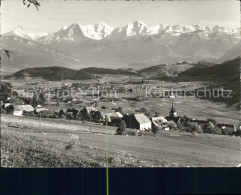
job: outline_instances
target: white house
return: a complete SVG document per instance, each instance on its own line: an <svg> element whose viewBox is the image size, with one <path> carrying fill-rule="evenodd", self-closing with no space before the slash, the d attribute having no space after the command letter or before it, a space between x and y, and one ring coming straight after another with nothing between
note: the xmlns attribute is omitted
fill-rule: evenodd
<svg viewBox="0 0 241 195"><path fill-rule="evenodd" d="M134 116L136 120L138 123L139 128L137 129L142 130L147 130L151 129L152 125L152 124L148 117L146 116L142 113L138 114L134 114Z"/></svg>
<svg viewBox="0 0 241 195"><path fill-rule="evenodd" d="M34 108L30 105L18 105L14 107L13 115L16 116L22 116L23 114L23 112L29 112L27 113L35 111L34 110Z"/></svg>
<svg viewBox="0 0 241 195"><path fill-rule="evenodd" d="M18 106L17 105L14 109L13 114L15 116L22 116L23 114L23 110Z"/></svg>

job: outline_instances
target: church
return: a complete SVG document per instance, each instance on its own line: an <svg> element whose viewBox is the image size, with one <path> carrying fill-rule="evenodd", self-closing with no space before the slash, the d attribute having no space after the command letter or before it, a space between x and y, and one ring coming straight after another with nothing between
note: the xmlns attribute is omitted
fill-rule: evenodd
<svg viewBox="0 0 241 195"><path fill-rule="evenodd" d="M172 107L169 113L169 116L166 117L166 120L169 121L174 121L176 124L180 122L180 117L177 116L177 113L174 107L173 103L172 102Z"/></svg>

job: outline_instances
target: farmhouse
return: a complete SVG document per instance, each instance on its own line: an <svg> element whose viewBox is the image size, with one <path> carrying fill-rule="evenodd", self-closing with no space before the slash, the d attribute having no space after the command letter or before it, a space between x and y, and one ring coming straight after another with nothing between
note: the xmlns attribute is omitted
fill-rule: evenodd
<svg viewBox="0 0 241 195"><path fill-rule="evenodd" d="M151 119L152 123L152 127L166 128L167 126L168 121L162 116L158 116L160 117L152 117Z"/></svg>
<svg viewBox="0 0 241 195"><path fill-rule="evenodd" d="M35 111L34 110L34 108L30 105L19 105L14 107L13 115L16 116L22 116L24 112L28 112L27 113Z"/></svg>
<svg viewBox="0 0 241 195"><path fill-rule="evenodd" d="M22 116L23 114L23 110L18 106L17 105L14 109L13 114L15 116Z"/></svg>
<svg viewBox="0 0 241 195"><path fill-rule="evenodd" d="M107 113L105 116L107 120L108 123L114 123L116 119L117 120L123 118L123 115L119 112L114 112L112 113Z"/></svg>
<svg viewBox="0 0 241 195"><path fill-rule="evenodd" d="M125 115L123 118L123 119L126 123L127 128L134 128L140 130L147 130L151 129L151 126L152 124L148 117L146 116L142 113L138 114Z"/></svg>
<svg viewBox="0 0 241 195"><path fill-rule="evenodd" d="M93 107L87 107L83 108L80 112L84 114L90 114L92 112L98 112L98 109L97 109Z"/></svg>

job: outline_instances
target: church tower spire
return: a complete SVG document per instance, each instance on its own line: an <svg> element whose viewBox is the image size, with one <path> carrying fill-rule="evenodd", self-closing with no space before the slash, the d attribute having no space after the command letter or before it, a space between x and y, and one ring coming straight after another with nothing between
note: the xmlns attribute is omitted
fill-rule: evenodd
<svg viewBox="0 0 241 195"><path fill-rule="evenodd" d="M177 111L176 113L175 109L173 105L173 101L172 103L172 107L169 113L169 116L172 117L177 117Z"/></svg>

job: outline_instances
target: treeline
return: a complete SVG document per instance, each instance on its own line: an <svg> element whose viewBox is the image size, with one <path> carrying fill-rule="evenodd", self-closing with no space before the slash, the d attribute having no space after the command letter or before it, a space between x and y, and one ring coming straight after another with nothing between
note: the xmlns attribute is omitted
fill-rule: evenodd
<svg viewBox="0 0 241 195"><path fill-rule="evenodd" d="M138 75L136 74L138 73L127 70L123 69L117 69L101 68L92 67L88 68L81 69L81 70L92 74L117 74L132 75Z"/></svg>
<svg viewBox="0 0 241 195"><path fill-rule="evenodd" d="M95 77L90 74L81 70L76 70L62 67L58 67L56 66L54 67L43 67L29 68L21 70L13 74L13 78L14 77L18 79L21 78L25 78L25 76L29 76L35 78L40 77L47 80L58 81L66 79L75 80L86 80L94 78Z"/></svg>
<svg viewBox="0 0 241 195"><path fill-rule="evenodd" d="M119 74L128 75L137 75L137 73L128 70L120 69L116 69L96 68L86 68L78 70L71 69L62 67L55 66L53 67L45 67L27 68L16 72L12 75L8 75L3 78L7 79L14 78L19 79L26 78L24 77L29 76L33 78L37 78L40 77L47 80L56 81L60 81L65 79L74 80L86 80L96 78L91 74L111 74L115 75Z"/></svg>

